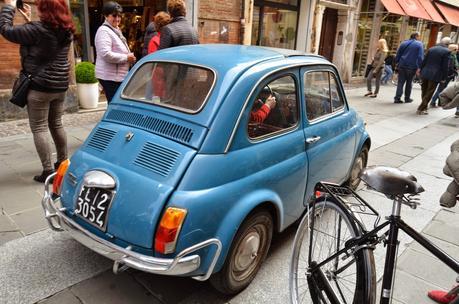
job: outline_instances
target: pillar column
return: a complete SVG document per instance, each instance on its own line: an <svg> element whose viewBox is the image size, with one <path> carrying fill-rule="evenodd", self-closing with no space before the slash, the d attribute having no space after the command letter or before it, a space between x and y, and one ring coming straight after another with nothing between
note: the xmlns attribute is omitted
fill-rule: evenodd
<svg viewBox="0 0 459 304"><path fill-rule="evenodd" d="M318 54L322 25L322 21L324 13L326 7L325 7L321 5L317 4L315 9L314 16L314 21L312 29L313 36L312 39L312 45L311 52L315 54Z"/></svg>

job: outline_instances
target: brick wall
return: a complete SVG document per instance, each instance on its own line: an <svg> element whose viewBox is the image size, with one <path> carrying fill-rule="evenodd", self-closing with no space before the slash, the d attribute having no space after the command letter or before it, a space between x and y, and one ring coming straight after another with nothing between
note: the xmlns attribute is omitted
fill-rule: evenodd
<svg viewBox="0 0 459 304"><path fill-rule="evenodd" d="M5 89L11 89L14 80L19 73L20 69L19 45L12 43L8 41L2 36L0 36L0 48L2 56L2 60L0 60L0 90ZM24 18L19 14L15 14L14 24L20 24L24 23Z"/></svg>
<svg viewBox="0 0 459 304"><path fill-rule="evenodd" d="M200 0L199 3L198 28L200 43L221 43L240 44L242 38L240 34L241 27L240 23L240 19L242 15L242 0L233 1L221 0Z"/></svg>
<svg viewBox="0 0 459 304"><path fill-rule="evenodd" d="M0 47L2 60L0 60L0 122L14 119L18 119L27 117L27 113L26 108L22 109L10 103L11 89L14 81L18 75L21 68L19 50L19 45L8 41L4 37L0 35ZM66 111L73 112L78 110L78 101L76 95L74 69L74 62L73 53L71 52L69 57L71 64L70 81L71 85L67 93L64 106ZM14 21L14 25L17 25L25 23L25 19L20 13L16 13ZM38 20L35 7L32 7L32 20ZM28 1L26 2L33 6L33 2ZM0 4L0 10L3 5L5 4Z"/></svg>

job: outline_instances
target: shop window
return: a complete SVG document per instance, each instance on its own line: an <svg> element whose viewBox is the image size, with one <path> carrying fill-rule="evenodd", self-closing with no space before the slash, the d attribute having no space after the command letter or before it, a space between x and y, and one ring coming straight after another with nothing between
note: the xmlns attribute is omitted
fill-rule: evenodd
<svg viewBox="0 0 459 304"><path fill-rule="evenodd" d="M402 23L402 16L397 15L393 14L389 14L383 18L381 25L380 38L384 38L387 42L389 51L389 55L395 55L399 45L400 32L400 28Z"/></svg>
<svg viewBox="0 0 459 304"><path fill-rule="evenodd" d="M77 62L82 61L89 61L89 48L88 38L86 35L86 29L87 25L85 19L85 8L83 0L75 0L70 2L70 9L72 13L72 20L75 26L74 41L74 52L75 58Z"/></svg>
<svg viewBox="0 0 459 304"><path fill-rule="evenodd" d="M358 22L358 26L356 36L356 41L353 64L352 77L363 76L367 62L370 43L370 39L373 26L373 20L376 0L363 0L361 10L360 16Z"/></svg>
<svg viewBox="0 0 459 304"><path fill-rule="evenodd" d="M256 1L254 6L253 17L252 44L260 45L264 46L294 49L295 47L297 28L298 10L297 1L287 0L280 0L276 1L270 1L265 3L265 1Z"/></svg>

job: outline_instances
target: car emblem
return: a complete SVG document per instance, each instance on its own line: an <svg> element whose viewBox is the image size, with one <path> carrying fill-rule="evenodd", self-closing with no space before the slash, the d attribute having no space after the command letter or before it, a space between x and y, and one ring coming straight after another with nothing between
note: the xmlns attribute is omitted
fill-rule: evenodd
<svg viewBox="0 0 459 304"><path fill-rule="evenodd" d="M129 141L133 138L134 134L135 133L128 131L130 132L126 133L125 138L126 141Z"/></svg>

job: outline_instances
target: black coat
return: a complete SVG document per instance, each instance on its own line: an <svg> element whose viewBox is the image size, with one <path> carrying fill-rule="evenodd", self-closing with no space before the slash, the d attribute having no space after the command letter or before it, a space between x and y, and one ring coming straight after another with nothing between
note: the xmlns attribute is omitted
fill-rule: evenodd
<svg viewBox="0 0 459 304"><path fill-rule="evenodd" d="M31 88L39 91L50 92L62 92L68 90L70 65L68 59L69 50L72 39L72 33L68 30L58 29L54 29L50 26L39 21L31 22L21 25L13 26L13 21L15 13L15 8L9 5L5 5L0 13L0 34L9 41L15 43L20 44L20 52L22 68L25 72L33 75L33 82ZM46 68L41 68L46 65Z"/></svg>
<svg viewBox="0 0 459 304"><path fill-rule="evenodd" d="M450 56L450 52L446 46L439 44L429 49L421 65L421 78L424 79L430 80L435 82L446 81L448 72L448 65Z"/></svg>
<svg viewBox="0 0 459 304"><path fill-rule="evenodd" d="M163 49L177 46L193 44L199 44L198 36L196 31L187 21L184 16L173 18L169 24L165 26L161 29L160 44L159 49Z"/></svg>

